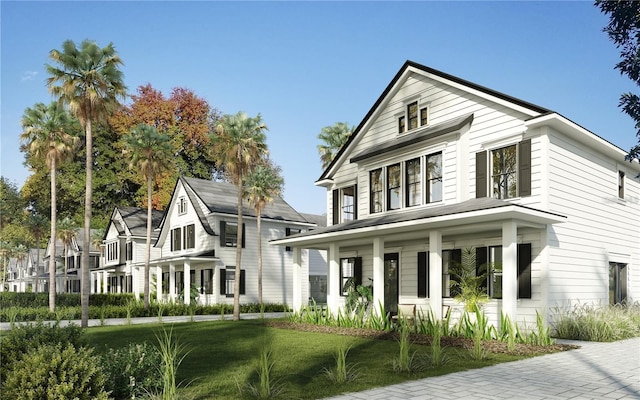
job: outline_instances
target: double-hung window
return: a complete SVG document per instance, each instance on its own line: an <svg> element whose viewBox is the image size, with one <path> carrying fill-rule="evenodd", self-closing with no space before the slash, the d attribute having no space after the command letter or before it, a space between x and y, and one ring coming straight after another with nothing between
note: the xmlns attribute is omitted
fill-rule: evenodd
<svg viewBox="0 0 640 400"><path fill-rule="evenodd" d="M213 294L213 281L214 269L201 269L201 287L200 294Z"/></svg>
<svg viewBox="0 0 640 400"><path fill-rule="evenodd" d="M370 213L378 213L383 211L383 184L382 167L374 170L370 171L369 175L370 187Z"/></svg>
<svg viewBox="0 0 640 400"><path fill-rule="evenodd" d="M184 249L191 249L195 248L195 226L194 224L190 224L183 228L184 244Z"/></svg>
<svg viewBox="0 0 640 400"><path fill-rule="evenodd" d="M226 295L226 297L233 297L234 295L236 275L235 267L229 266L225 269L220 269L220 295ZM239 286L240 284L240 295L245 295L245 270L241 270L240 279Z"/></svg>
<svg viewBox="0 0 640 400"><path fill-rule="evenodd" d="M238 227L237 223L231 222L221 221L220 226L220 243L221 247L237 247L238 243ZM243 222L242 229L242 248L246 247L245 246L245 226Z"/></svg>
<svg viewBox="0 0 640 400"><path fill-rule="evenodd" d="M442 151L428 156L426 158L426 202L430 203L442 201L443 193L442 160Z"/></svg>
<svg viewBox="0 0 640 400"><path fill-rule="evenodd" d="M517 196L517 156L516 145L509 146L491 151L491 163L492 167L491 179L492 195L494 198L503 199L513 198Z"/></svg>
<svg viewBox="0 0 640 400"><path fill-rule="evenodd" d="M354 289L358 286L362 284L362 259L359 257L353 257L349 258L344 258L340 259L340 292L342 296L346 296L350 288Z"/></svg>
<svg viewBox="0 0 640 400"><path fill-rule="evenodd" d="M130 261L133 260L133 242L127 242L126 245L126 258L125 256L126 261Z"/></svg>
<svg viewBox="0 0 640 400"><path fill-rule="evenodd" d="M611 262L609 264L609 304L613 305L616 304L623 304L627 299L627 264Z"/></svg>
<svg viewBox="0 0 640 400"><path fill-rule="evenodd" d="M530 138L515 144L491 150L486 150L476 153L476 198L491 197L502 199L531 196L532 187L531 183L532 177L531 154L532 143Z"/></svg>
<svg viewBox="0 0 640 400"><path fill-rule="evenodd" d="M171 230L171 251L178 251L182 249L182 244L181 240L182 236L182 229L180 228L175 228Z"/></svg>
<svg viewBox="0 0 640 400"><path fill-rule="evenodd" d="M401 167L399 163L387 167L387 210L392 210L399 209L401 204Z"/></svg>
<svg viewBox="0 0 640 400"><path fill-rule="evenodd" d="M106 261L108 262L112 261L117 260L119 259L118 254L118 242L116 241L117 242L112 242L107 244L106 247L106 253L105 251L106 257Z"/></svg>
<svg viewBox="0 0 640 400"><path fill-rule="evenodd" d="M333 190L332 197L333 195L333 225L357 219L357 185L352 185L342 188Z"/></svg>
<svg viewBox="0 0 640 400"><path fill-rule="evenodd" d="M428 106L420 107L418 101L414 101L406 105L406 109L404 111L398 118L398 132L403 133L406 131L410 131L419 127L427 125L429 121L428 110Z"/></svg>
<svg viewBox="0 0 640 400"><path fill-rule="evenodd" d="M406 200L406 206L408 207L420 205L422 200L421 188L422 184L421 179L421 167L420 158L416 158L405 162Z"/></svg>

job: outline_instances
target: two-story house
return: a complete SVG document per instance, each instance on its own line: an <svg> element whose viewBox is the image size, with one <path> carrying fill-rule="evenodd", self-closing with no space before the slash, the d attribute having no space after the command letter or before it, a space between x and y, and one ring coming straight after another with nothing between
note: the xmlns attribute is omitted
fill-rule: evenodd
<svg viewBox="0 0 640 400"><path fill-rule="evenodd" d="M495 325L503 312L515 320L534 322L537 310L548 316L550 308L576 302L602 304L640 299L640 165L625 161L626 152L558 113L408 60L395 76L315 184L327 189L328 226L271 242L296 249L328 249L328 306L333 312L344 305L344 284L350 279L373 285L374 305L382 304L386 311L395 312L399 303L415 304L419 310L441 316L445 305L459 309L452 297L450 268L466 248L475 251L477 264L490 266L484 286L491 299L484 309Z"/></svg>
<svg viewBox="0 0 640 400"><path fill-rule="evenodd" d="M144 267L146 252L147 218L147 210L135 207L116 207L113 211L103 239L103 267L92 272L92 293L133 293L137 296L143 292L144 278ZM163 216L163 211L152 210L151 250L150 255L151 259L160 257L160 249L153 247L158 237L158 228Z"/></svg>
<svg viewBox="0 0 640 400"><path fill-rule="evenodd" d="M152 273L158 298L169 299L180 298L188 304L190 299L185 288L193 288L197 293L197 301L202 304L233 303L235 279L240 279L240 289L241 303L254 303L258 302L257 242L262 239L263 285L263 303L306 304L309 296L309 260L318 260L317 251L295 251L286 247L268 246L270 240L314 229L317 225L300 214L280 197L275 196L274 201L266 206L261 215L261 236L257 230L257 219L253 208L244 202L242 227L237 226L237 191L235 186L228 183L181 177L177 182L170 201L159 225L156 247L161 253L152 259ZM241 275L236 277L235 266L237 246L242 246ZM240 228L243 232L241 244L237 239ZM296 256L298 261L294 269L293 260Z"/></svg>

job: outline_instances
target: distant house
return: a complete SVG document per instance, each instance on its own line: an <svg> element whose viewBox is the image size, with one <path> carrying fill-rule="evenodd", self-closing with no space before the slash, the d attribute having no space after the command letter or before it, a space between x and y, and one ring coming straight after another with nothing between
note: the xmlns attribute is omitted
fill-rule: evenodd
<svg viewBox="0 0 640 400"><path fill-rule="evenodd" d="M503 313L521 321L534 321L538 310L548 316L550 308L576 302L600 304L640 301L640 164L625 161L626 152L556 112L413 62L408 61L402 66L316 184L327 189L327 227L311 230L272 242L295 249L328 249L328 308L335 311L346 303L344 284L350 279L373 287L374 303L393 313L400 304L414 304L420 310L442 316L443 306L460 307L453 299L451 267L465 248L474 250L478 268L489 265L488 276L482 285L492 300L483 308L495 324Z"/></svg>
<svg viewBox="0 0 640 400"><path fill-rule="evenodd" d="M43 263L44 249L29 249L28 253L24 260L19 260L13 257L8 260L7 271L7 287L9 291L18 292L43 292L48 290L48 275L43 277L44 269Z"/></svg>
<svg viewBox="0 0 640 400"><path fill-rule="evenodd" d="M112 213L103 242L103 262L101 268L92 271L92 293L134 293L138 295L143 292L144 276L144 268L146 249L147 221L147 210L135 207L116 207ZM160 257L160 249L153 247L158 237L158 227L163 216L163 211L152 210L151 255L151 259Z"/></svg>

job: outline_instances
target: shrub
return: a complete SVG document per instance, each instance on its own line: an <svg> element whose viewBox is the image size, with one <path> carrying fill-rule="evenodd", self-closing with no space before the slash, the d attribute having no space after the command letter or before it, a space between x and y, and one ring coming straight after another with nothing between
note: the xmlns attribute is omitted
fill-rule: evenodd
<svg viewBox="0 0 640 400"><path fill-rule="evenodd" d="M598 306L577 304L572 308L565 308L555 307L553 311L554 327L554 336L558 338L579 340L608 342L640 336L640 303L626 305Z"/></svg>
<svg viewBox="0 0 640 400"><path fill-rule="evenodd" d="M159 391L162 386L162 379L158 372L158 367L162 362L158 350L153 346L147 343L140 344L130 343L128 347L117 349L109 349L108 353L102 355L102 364L107 380L105 388L114 399L132 399Z"/></svg>
<svg viewBox="0 0 640 400"><path fill-rule="evenodd" d="M5 382L8 372L13 368L13 364L17 362L27 353L32 349L36 349L44 345L53 345L60 344L64 346L70 344L76 346L82 345L82 336L83 332L81 328L73 324L65 327L61 327L57 325L51 326L46 325L41 322L34 324L29 324L17 326L3 334L2 340L0 342L0 381Z"/></svg>
<svg viewBox="0 0 640 400"><path fill-rule="evenodd" d="M3 390L3 398L19 399L69 399L88 400L93 399L104 400L108 399L108 394L104 389L105 377L100 367L98 358L94 356L91 349L81 347L77 349L71 344L47 344L32 348L18 361L14 365L7 377Z"/></svg>

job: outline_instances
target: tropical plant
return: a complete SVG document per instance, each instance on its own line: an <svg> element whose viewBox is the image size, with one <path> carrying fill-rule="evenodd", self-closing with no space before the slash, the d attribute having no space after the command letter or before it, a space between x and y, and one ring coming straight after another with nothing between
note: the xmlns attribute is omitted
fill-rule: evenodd
<svg viewBox="0 0 640 400"><path fill-rule="evenodd" d="M47 65L47 71L50 76L47 80L49 91L58 98L60 103L67 105L71 113L77 117L85 132L86 168L83 249L90 249L92 201L93 136L93 123L106 116L118 103L118 98L125 98L126 88L123 82L123 75L119 68L122 62L112 43L101 49L94 41L84 40L79 49L73 41L67 40L62 45L62 50L53 49L50 53L50 58L57 66ZM83 251L81 264L82 278L82 306L81 327L88 327L88 321L90 285L89 260L89 251Z"/></svg>
<svg viewBox="0 0 640 400"><path fill-rule="evenodd" d="M323 371L324 375L333 383L341 384L354 381L360 376L360 372L358 370L356 365L348 366L346 360L351 347L342 342L334 354L335 363L335 367L331 369L329 368L324 368Z"/></svg>
<svg viewBox="0 0 640 400"><path fill-rule="evenodd" d="M245 196L254 209L257 219L257 240L258 262L258 303L262 305L262 246L261 223L261 216L262 212L267 205L272 202L275 196L281 196L283 191L284 180L281 175L281 168L277 166L267 159L263 159L263 161L254 167L247 176L244 185Z"/></svg>
<svg viewBox="0 0 640 400"><path fill-rule="evenodd" d="M64 260L64 293L68 292L68 259L70 246L75 238L77 237L77 228L74 223L70 218L66 217L60 222L58 227L57 238L63 242L64 250L63 256ZM51 245L54 246L55 242Z"/></svg>
<svg viewBox="0 0 640 400"><path fill-rule="evenodd" d="M152 222L152 207L153 181L171 166L173 151L168 135L159 133L157 129L149 125L139 124L125 139L126 146L125 152L130 159L130 169L139 171L145 180L147 187L147 222L146 243L144 277L144 302L145 308L149 309L150 299L150 257Z"/></svg>
<svg viewBox="0 0 640 400"><path fill-rule="evenodd" d="M163 400L178 400L177 392L178 386L176 382L177 371L184 358L188 355L188 351L185 350L185 346L179 342L177 338L173 336L173 328L167 331L163 328L162 333L156 336L158 343L157 347L160 357L160 372L162 384L161 394L160 398Z"/></svg>
<svg viewBox="0 0 640 400"><path fill-rule="evenodd" d="M323 169L327 168L331 163L339 151L347 141L354 131L354 127L345 122L338 122L333 125L322 128L320 134L316 137L321 140L321 144L317 145L318 152L319 152Z"/></svg>
<svg viewBox="0 0 640 400"><path fill-rule="evenodd" d="M127 399L144 398L145 395L159 391L162 387L162 381L161 377L157 372L158 365L161 365L161 359L159 351L151 344L145 342L143 343L129 343L126 347L115 349L111 349L101 357L103 368L107 377L105 388L110 392L110 397L117 399Z"/></svg>
<svg viewBox="0 0 640 400"><path fill-rule="evenodd" d="M51 229L50 236L52 243L50 248L49 275L49 306L51 311L55 311L55 257L55 245L57 217L56 188L56 176L58 166L70 158L77 143L78 138L72 134L72 121L68 113L57 102L52 102L47 106L42 103L38 103L32 108L26 108L21 123L24 130L21 134L22 148L37 158L44 160L50 172L51 200Z"/></svg>
<svg viewBox="0 0 640 400"><path fill-rule="evenodd" d="M224 170L225 174L237 188L237 220L238 232L237 237L234 291L234 305L233 320L240 320L240 302L239 304L241 267L243 224L243 194L244 182L254 165L268 153L266 142L266 136L264 132L267 128L259 114L253 118L241 111L234 115L225 115L216 127L217 135L213 137L214 144L213 150L217 165Z"/></svg>
<svg viewBox="0 0 640 400"><path fill-rule="evenodd" d="M462 251L461 263L453 262L450 268L450 274L454 277L451 281L451 288L455 300L463 304L465 311L472 312L490 300L483 284L487 278L487 265L476 266L476 253L474 248L467 248Z"/></svg>

